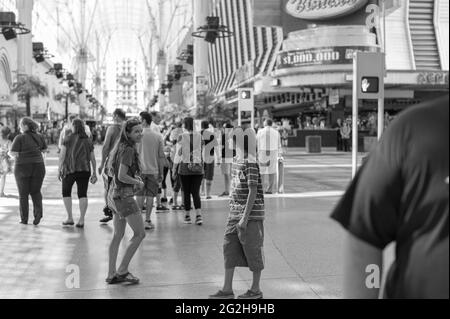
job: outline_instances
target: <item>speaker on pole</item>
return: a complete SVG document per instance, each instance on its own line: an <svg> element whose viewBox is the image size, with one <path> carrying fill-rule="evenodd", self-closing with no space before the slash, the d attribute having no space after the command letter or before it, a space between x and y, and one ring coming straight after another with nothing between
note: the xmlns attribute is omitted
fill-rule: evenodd
<svg viewBox="0 0 450 319"><path fill-rule="evenodd" d="M17 36L16 31L12 28L8 27L4 27L3 29L2 27L2 33L7 41L12 40L16 38L17 38Z"/></svg>

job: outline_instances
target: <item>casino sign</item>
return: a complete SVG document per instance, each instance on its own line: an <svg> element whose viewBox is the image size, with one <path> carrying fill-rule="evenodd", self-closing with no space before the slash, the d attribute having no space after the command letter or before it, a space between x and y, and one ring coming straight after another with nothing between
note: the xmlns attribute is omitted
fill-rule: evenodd
<svg viewBox="0 0 450 319"><path fill-rule="evenodd" d="M350 14L362 8L369 0L289 0L286 5L286 12L297 18L307 20L323 20L345 16Z"/></svg>

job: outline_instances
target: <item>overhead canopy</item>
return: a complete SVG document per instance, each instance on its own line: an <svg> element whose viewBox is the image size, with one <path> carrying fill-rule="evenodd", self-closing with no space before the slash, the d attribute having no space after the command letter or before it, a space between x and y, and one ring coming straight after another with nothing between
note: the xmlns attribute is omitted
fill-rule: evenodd
<svg viewBox="0 0 450 319"><path fill-rule="evenodd" d="M146 0L99 0L96 15L96 28L99 32L102 42L106 42L110 35L111 39L109 54L117 58L142 56L142 49L138 38L141 37L143 46L147 51L149 42L151 25L151 20Z"/></svg>

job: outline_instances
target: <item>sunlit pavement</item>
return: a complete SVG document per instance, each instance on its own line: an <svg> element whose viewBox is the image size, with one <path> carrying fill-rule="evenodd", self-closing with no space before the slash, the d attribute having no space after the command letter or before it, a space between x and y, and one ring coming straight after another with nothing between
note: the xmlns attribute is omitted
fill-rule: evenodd
<svg viewBox="0 0 450 319"><path fill-rule="evenodd" d="M222 241L228 210L227 200L216 197L210 201L204 201L204 215L205 223L202 227L182 224L183 212L174 212L152 215L157 229L148 232L146 239L132 262L130 271L142 280L139 286L108 286L105 282L107 271L108 246L113 232L112 225L102 226L98 221L102 216L103 200L102 196L103 188L99 183L89 189L90 204L85 229L64 228L60 225L66 217L61 197L61 184L57 178L57 155L54 147L47 159L47 176L44 183L44 219L39 227L19 225L17 192L13 176L8 176L6 192L13 197L0 200L0 298L160 298L203 299L220 289L223 281ZM349 183L351 175L351 155L326 150L320 155L310 155L301 150L291 150L286 157L286 194L268 196L265 244L266 268L263 273L262 286L265 299L342 298L343 250L344 232L329 218L330 212ZM245 269L237 269L234 288L236 294L244 293L251 286L251 273ZM217 169L213 194L223 193L223 179ZM73 287L73 271L78 266L80 271L80 287ZM74 200L74 219L78 218L78 203ZM128 228L127 239L132 237Z"/></svg>

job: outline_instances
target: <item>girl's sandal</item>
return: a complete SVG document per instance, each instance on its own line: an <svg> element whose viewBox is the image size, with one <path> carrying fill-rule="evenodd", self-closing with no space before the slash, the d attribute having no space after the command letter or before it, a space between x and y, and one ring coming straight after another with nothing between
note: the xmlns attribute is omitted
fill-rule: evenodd
<svg viewBox="0 0 450 319"><path fill-rule="evenodd" d="M114 285L120 283L120 282L117 275L114 276L106 279L106 283L110 285Z"/></svg>
<svg viewBox="0 0 450 319"><path fill-rule="evenodd" d="M117 275L117 279L122 283L128 283L134 285L135 285L139 284L140 280L136 277L132 275L132 274L128 272L127 274L121 275Z"/></svg>

